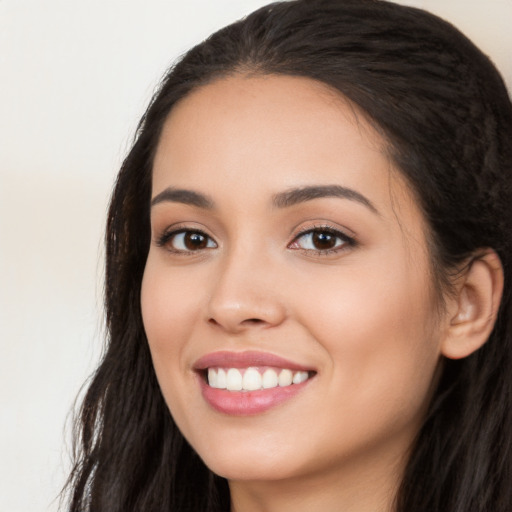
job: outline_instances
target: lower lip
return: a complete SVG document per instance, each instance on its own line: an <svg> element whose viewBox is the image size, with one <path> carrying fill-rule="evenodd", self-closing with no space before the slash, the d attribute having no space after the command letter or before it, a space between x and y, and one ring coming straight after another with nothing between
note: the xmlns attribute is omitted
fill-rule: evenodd
<svg viewBox="0 0 512 512"><path fill-rule="evenodd" d="M288 386L252 391L230 391L223 389L212 388L199 376L202 394L207 403L217 411L225 414L237 416L253 415L262 413L292 398L303 390L308 384L311 379L299 384L293 384Z"/></svg>

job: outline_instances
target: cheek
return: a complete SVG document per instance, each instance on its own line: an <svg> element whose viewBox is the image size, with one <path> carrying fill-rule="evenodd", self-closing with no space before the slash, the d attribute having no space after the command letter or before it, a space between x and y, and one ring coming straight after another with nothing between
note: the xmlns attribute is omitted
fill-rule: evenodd
<svg viewBox="0 0 512 512"><path fill-rule="evenodd" d="M177 377L187 371L183 364L184 359L183 354L187 347L186 342L198 321L199 315L198 304L201 300L189 278L182 277L187 274L183 272L173 272L156 257L152 256L150 252L144 273L141 290L141 306L144 329L146 333L155 371L164 396L167 402L174 400L176 393L170 393L178 384Z"/></svg>
<svg viewBox="0 0 512 512"><path fill-rule="evenodd" d="M144 326L151 349L160 351L176 349L179 345L179 341L188 329L192 328L197 312L198 295L186 273L172 272L156 257L152 257L150 251L143 278L141 292L141 306Z"/></svg>
<svg viewBox="0 0 512 512"><path fill-rule="evenodd" d="M197 323L198 315L198 295L188 278L183 278L183 272L173 272L156 257L152 257L150 252L144 273L141 290L141 307L144 327L148 341L154 368L164 399L176 422L186 426L193 387L190 382L185 383L182 376L191 374L184 364L183 354L187 349L186 340L190 338L192 330Z"/></svg>
<svg viewBox="0 0 512 512"><path fill-rule="evenodd" d="M314 337L323 347L330 359L334 389L345 390L339 399L357 414L369 414L381 409L391 416L398 411L408 410L408 414L412 415L419 410L427 399L439 356L439 346L434 305L429 293L430 285L424 275L407 267L408 263L404 261L394 266L388 266L385 273L376 271L378 265L333 276L321 286L312 282L308 286L308 294L301 309L304 313L304 323L308 325Z"/></svg>

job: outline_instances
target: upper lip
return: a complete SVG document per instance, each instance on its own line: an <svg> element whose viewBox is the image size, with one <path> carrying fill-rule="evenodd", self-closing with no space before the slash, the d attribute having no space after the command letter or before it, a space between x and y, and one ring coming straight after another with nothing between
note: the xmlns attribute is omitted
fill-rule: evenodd
<svg viewBox="0 0 512 512"><path fill-rule="evenodd" d="M236 368L244 368L262 366L269 366L289 369L296 371L312 371L313 368L302 365L271 353L252 351L237 352L227 351L217 351L201 357L195 362L193 366L195 370L201 371L211 367Z"/></svg>

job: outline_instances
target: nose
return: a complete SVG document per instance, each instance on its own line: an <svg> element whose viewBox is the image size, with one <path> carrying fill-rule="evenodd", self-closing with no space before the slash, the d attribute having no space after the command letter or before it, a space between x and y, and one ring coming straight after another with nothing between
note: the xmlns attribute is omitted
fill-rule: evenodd
<svg viewBox="0 0 512 512"><path fill-rule="evenodd" d="M283 300L283 293L279 286L277 277L278 269L269 261L254 256L250 257L242 254L235 254L220 263L216 280L214 281L207 309L207 320L211 325L233 334L241 333L253 329L274 327L281 324L286 319L286 310Z"/></svg>

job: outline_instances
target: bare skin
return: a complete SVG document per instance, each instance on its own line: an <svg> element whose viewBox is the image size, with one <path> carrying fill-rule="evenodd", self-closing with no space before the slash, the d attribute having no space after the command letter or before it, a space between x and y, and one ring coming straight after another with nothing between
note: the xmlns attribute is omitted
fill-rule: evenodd
<svg viewBox="0 0 512 512"><path fill-rule="evenodd" d="M436 303L423 218L412 194L387 157L384 141L349 103L322 85L306 78L233 76L199 88L175 106L166 123L155 158L153 179L152 240L142 286L142 312L156 373L169 409L180 429L210 469L229 480L233 512L311 511L390 512L411 443L420 428L441 357L449 350L454 358L466 355L452 339L461 302L455 297L440 316ZM250 415L221 412L202 394L207 370L198 371L197 361L218 351L239 354L249 351L281 357L309 370L309 378L294 396ZM489 264L477 269L484 283L498 284ZM468 354L485 341L485 328L466 348ZM475 293L465 304L485 315L484 307L473 307ZM487 293L490 312L499 293Z"/></svg>

